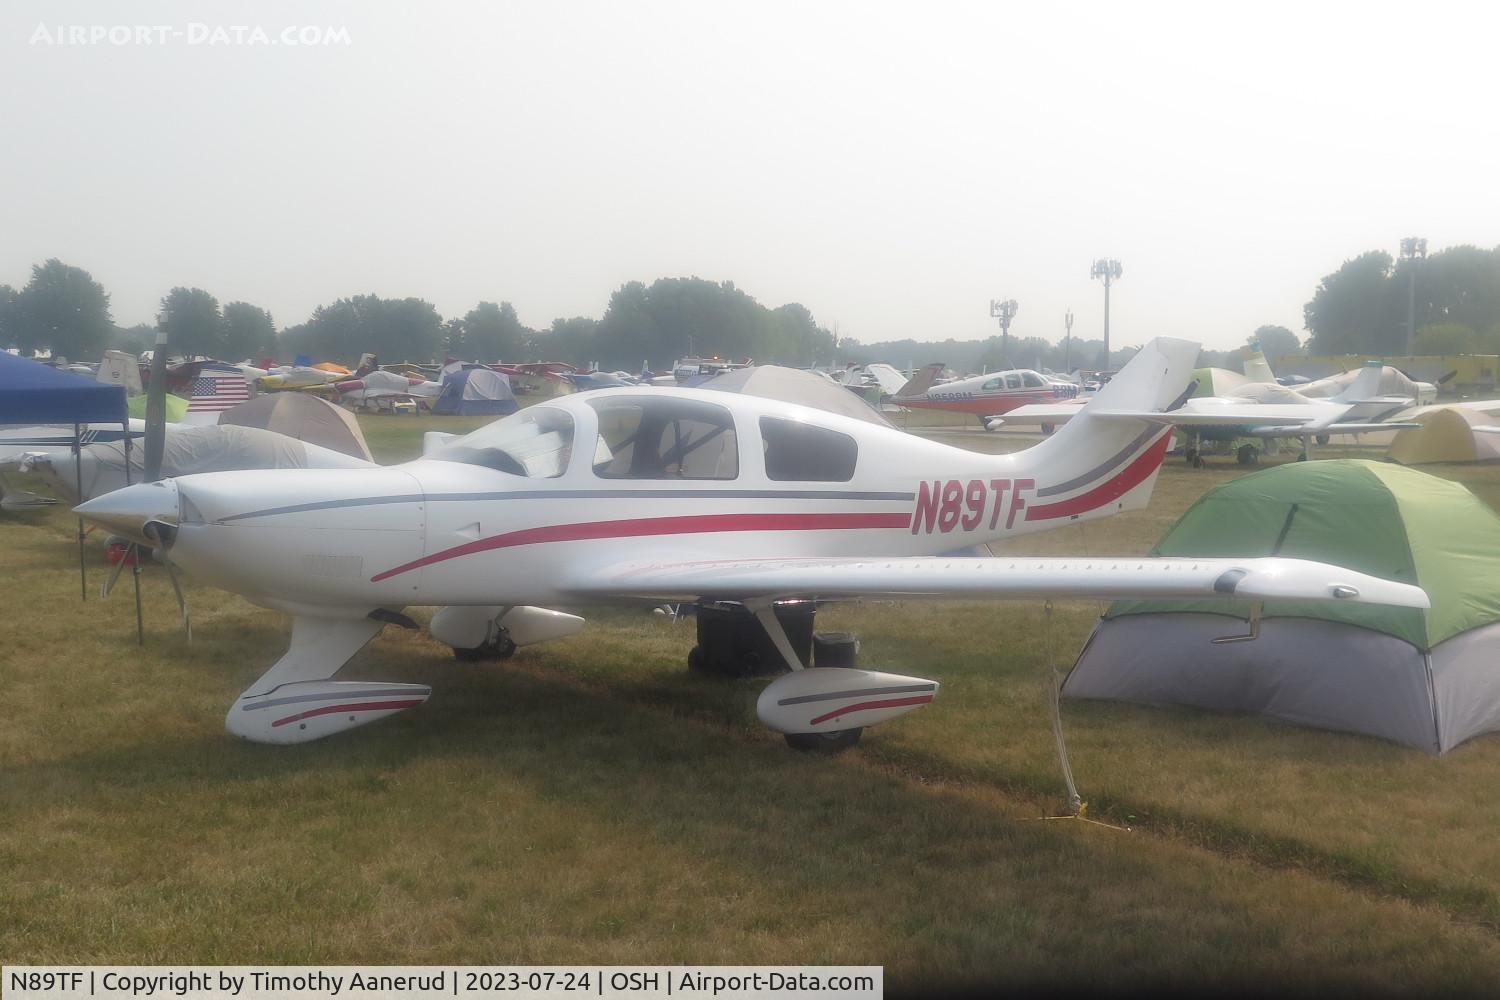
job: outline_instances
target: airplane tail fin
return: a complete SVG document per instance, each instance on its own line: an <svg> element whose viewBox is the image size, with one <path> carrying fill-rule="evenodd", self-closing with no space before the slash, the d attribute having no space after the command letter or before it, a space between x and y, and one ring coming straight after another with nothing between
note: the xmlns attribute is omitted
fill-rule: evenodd
<svg viewBox="0 0 1500 1000"><path fill-rule="evenodd" d="M944 364L940 362L931 364L918 371L894 394L898 397L905 397L921 395L929 390L934 384L944 368Z"/></svg>
<svg viewBox="0 0 1500 1000"><path fill-rule="evenodd" d="M866 366L866 370L876 381L882 393L889 396L899 394L907 381L893 366L883 363L873 363Z"/></svg>
<svg viewBox="0 0 1500 1000"><path fill-rule="evenodd" d="M96 373L96 381L103 384L122 385L125 389L127 397L140 394L144 391L141 382L137 357L115 350L107 350Z"/></svg>
<svg viewBox="0 0 1500 1000"><path fill-rule="evenodd" d="M1275 383L1275 376L1268 362L1263 353L1258 341L1252 341L1242 352L1242 367L1244 375L1252 382L1259 383Z"/></svg>
<svg viewBox="0 0 1500 1000"><path fill-rule="evenodd" d="M1384 370L1383 363L1370 360L1344 390L1332 398L1334 402L1353 403L1378 397Z"/></svg>
<svg viewBox="0 0 1500 1000"><path fill-rule="evenodd" d="M1172 427L1128 415L1164 412L1178 408L1192 391L1192 374L1200 348L1194 342L1159 337L1146 345L1066 423L1046 440L1026 451L1027 465L1036 469L1037 491L1027 520L1053 520L1058 524L1143 507L1147 501L1172 437Z"/></svg>

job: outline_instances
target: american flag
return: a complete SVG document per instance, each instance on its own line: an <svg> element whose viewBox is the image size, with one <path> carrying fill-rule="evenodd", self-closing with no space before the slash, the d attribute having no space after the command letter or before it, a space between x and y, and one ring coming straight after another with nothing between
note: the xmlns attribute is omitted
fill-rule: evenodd
<svg viewBox="0 0 1500 1000"><path fill-rule="evenodd" d="M249 387L244 377L238 370L230 368L205 367L190 386L190 399L187 412L223 411L248 400L250 396Z"/></svg>

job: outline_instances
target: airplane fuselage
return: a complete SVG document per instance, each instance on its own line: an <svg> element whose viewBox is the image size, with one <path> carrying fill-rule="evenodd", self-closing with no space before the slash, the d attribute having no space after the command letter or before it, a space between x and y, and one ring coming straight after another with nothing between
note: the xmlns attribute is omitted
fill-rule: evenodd
<svg viewBox="0 0 1500 1000"><path fill-rule="evenodd" d="M691 390L613 389L544 404L515 416L561 413L572 423L567 455L535 476L486 467L487 455L464 450L388 468L227 473L180 477L165 488L177 491L182 514L170 552L173 562L205 581L293 613L321 607L542 604L572 601L567 584L592 568L638 558L690 560L710 545L715 558L810 556L904 556L938 554L1126 509L1148 492L1166 446L1166 430L1149 428L1096 455L1044 445L1013 455L985 456L870 423L754 398ZM710 468L629 469L602 459L612 432L599 425L636 401L659 407L672 398L694 406L733 403L731 425ZM797 434L818 434L828 454L779 455L789 425Z"/></svg>

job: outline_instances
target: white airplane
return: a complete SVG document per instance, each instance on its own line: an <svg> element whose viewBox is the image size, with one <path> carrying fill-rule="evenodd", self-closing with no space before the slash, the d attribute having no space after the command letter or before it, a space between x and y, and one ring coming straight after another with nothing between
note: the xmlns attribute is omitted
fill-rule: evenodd
<svg viewBox="0 0 1500 1000"><path fill-rule="evenodd" d="M1416 425L1389 420L1412 405L1410 396L1378 396L1382 367L1372 362L1335 397L1324 399L1307 398L1293 389L1270 382L1247 382L1230 390L1228 395L1189 398L1159 419L1180 429L1193 439L1193 452L1199 439L1230 439L1247 436L1267 439L1300 438L1307 454L1313 439L1326 444L1328 435L1402 429ZM1039 424L1057 426L1086 413L1107 417L1131 417L1132 413L1106 408L1097 395L1084 405L1027 405L987 422L987 426Z"/></svg>
<svg viewBox="0 0 1500 1000"><path fill-rule="evenodd" d="M930 409L972 414L984 425L987 419L1028 405L1043 406L1074 398L1079 392L1079 385L1050 378L1030 369L1017 369L969 377L944 383L929 379L923 384L915 379L890 398L890 402L906 408Z"/></svg>
<svg viewBox="0 0 1500 1000"><path fill-rule="evenodd" d="M1378 392L1387 395L1410 397L1418 407L1436 403L1440 384L1412 379L1395 366L1382 366ZM1346 390L1363 369L1358 369L1292 386L1298 393L1309 398L1331 398ZM1455 374L1450 372L1443 381Z"/></svg>
<svg viewBox="0 0 1500 1000"><path fill-rule="evenodd" d="M320 738L420 705L432 694L427 685L330 679L388 623L416 627L402 612L408 606L440 606L429 631L456 650L501 650L573 633L583 620L545 606L710 600L740 602L757 616L792 671L769 683L757 700L758 718L797 747L840 747L857 740L861 730L933 701L938 682L886 672L802 665L774 612L783 599L1169 596L1318 599L1427 607L1422 590L1340 568L1292 559L974 558L941 555L999 539L1140 508L1149 497L1172 429L1162 413L1187 387L1197 344L1154 340L1098 394L1096 403L1130 417L1081 415L1051 438L1024 452L992 457L850 418L755 396L657 387L603 389L533 405L401 466L358 470L223 472L135 485L81 505L80 516L158 550L171 565L293 619L289 651L235 700L225 719L229 732L252 741L285 744Z"/></svg>

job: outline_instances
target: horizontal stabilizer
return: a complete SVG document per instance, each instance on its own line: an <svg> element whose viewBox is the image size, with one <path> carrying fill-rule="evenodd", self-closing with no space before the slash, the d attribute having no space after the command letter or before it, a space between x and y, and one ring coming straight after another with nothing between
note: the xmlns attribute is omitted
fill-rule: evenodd
<svg viewBox="0 0 1500 1000"><path fill-rule="evenodd" d="M1084 412L1084 403L1072 404L1028 404L1011 410L1000 417L992 417L987 423L996 426L1003 424L1032 425L1048 424L1059 425Z"/></svg>

